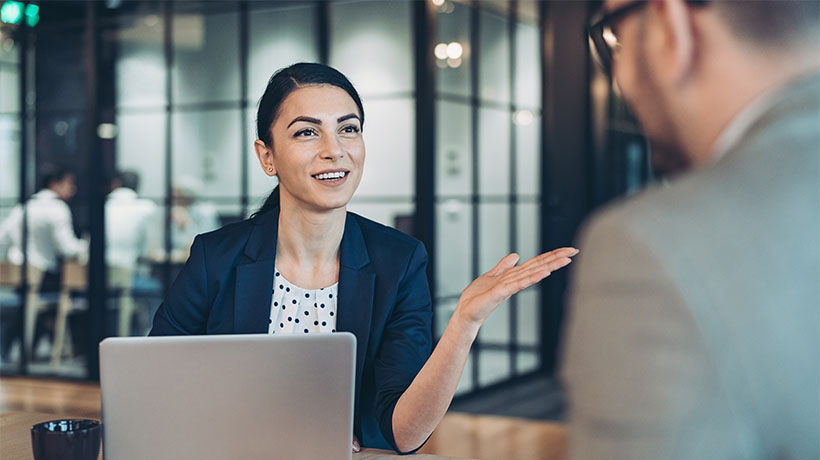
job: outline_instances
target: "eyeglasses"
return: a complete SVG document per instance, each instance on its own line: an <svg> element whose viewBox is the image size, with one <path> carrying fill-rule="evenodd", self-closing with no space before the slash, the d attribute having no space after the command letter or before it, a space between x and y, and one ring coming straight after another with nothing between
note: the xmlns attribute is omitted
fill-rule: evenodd
<svg viewBox="0 0 820 460"><path fill-rule="evenodd" d="M615 52L621 47L618 37L616 26L626 17L644 7L648 4L648 0L637 0L621 6L613 10L600 15L597 18L588 29L588 35L593 57L607 73L611 73L612 66ZM695 5L705 5L709 0L687 0L687 3Z"/></svg>
<svg viewBox="0 0 820 460"><path fill-rule="evenodd" d="M616 29L617 24L629 15L639 10L648 4L648 0L637 0L617 8L609 12L600 14L588 29L588 35L592 54L595 59L607 73L611 72L614 54L621 46L618 40Z"/></svg>

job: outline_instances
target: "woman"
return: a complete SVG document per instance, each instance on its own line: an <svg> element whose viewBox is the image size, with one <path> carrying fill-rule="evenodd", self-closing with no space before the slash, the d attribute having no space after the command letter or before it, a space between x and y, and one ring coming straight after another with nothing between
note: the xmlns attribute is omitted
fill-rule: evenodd
<svg viewBox="0 0 820 460"><path fill-rule="evenodd" d="M278 177L279 184L259 211L249 219L197 237L192 245L190 257L155 317L152 335L243 333L305 333L349 331L357 337L356 397L354 423L354 450L358 450L357 438L365 446L410 452L419 448L441 420L454 394L471 345L487 316L508 297L569 263L576 249L564 248L538 256L517 267L517 254L505 256L496 267L467 286L437 348L431 353L431 300L425 272L428 257L421 242L345 210L360 181L365 157L362 129L364 116L361 100L350 82L339 72L325 65L300 63L276 72L270 80L258 108L255 152L266 175Z"/></svg>

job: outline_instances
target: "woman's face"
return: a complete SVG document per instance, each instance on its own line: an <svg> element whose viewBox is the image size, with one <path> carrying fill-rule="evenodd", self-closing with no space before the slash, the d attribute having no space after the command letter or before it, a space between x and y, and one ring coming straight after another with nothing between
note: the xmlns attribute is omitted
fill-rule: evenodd
<svg viewBox="0 0 820 460"><path fill-rule="evenodd" d="M334 85L305 86L292 92L281 104L279 113L271 128L273 149L268 149L270 166L266 166L261 154L259 158L269 175L271 166L279 177L281 195L284 200L287 194L298 203L314 210L329 210L345 207L360 183L365 155L365 150L358 107L348 93Z"/></svg>

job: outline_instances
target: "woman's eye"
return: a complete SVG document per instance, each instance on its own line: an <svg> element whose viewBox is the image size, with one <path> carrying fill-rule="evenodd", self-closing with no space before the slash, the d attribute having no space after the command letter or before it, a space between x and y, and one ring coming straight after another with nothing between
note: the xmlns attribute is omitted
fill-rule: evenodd
<svg viewBox="0 0 820 460"><path fill-rule="evenodd" d="M307 128L296 132L295 134L294 132L294 137L308 137L312 136L316 134L315 132L316 131L311 128Z"/></svg>
<svg viewBox="0 0 820 460"><path fill-rule="evenodd" d="M346 133L359 133L360 131L359 127L354 125L348 125L350 126L346 126L341 129L341 132Z"/></svg>

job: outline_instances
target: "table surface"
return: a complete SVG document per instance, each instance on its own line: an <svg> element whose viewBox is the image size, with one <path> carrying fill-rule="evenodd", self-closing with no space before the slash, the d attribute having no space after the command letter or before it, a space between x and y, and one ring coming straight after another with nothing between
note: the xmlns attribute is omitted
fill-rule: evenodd
<svg viewBox="0 0 820 460"><path fill-rule="evenodd" d="M29 460L33 459L30 430L33 425L42 422L55 419L76 418L82 419L87 417L72 417L36 412L7 412L0 415L0 459L7 460ZM371 449L364 449L360 452L353 454L353 460L375 460L406 459L406 456L400 456L387 451ZM447 457L425 454L417 454L412 457L419 460L462 460L455 457Z"/></svg>

